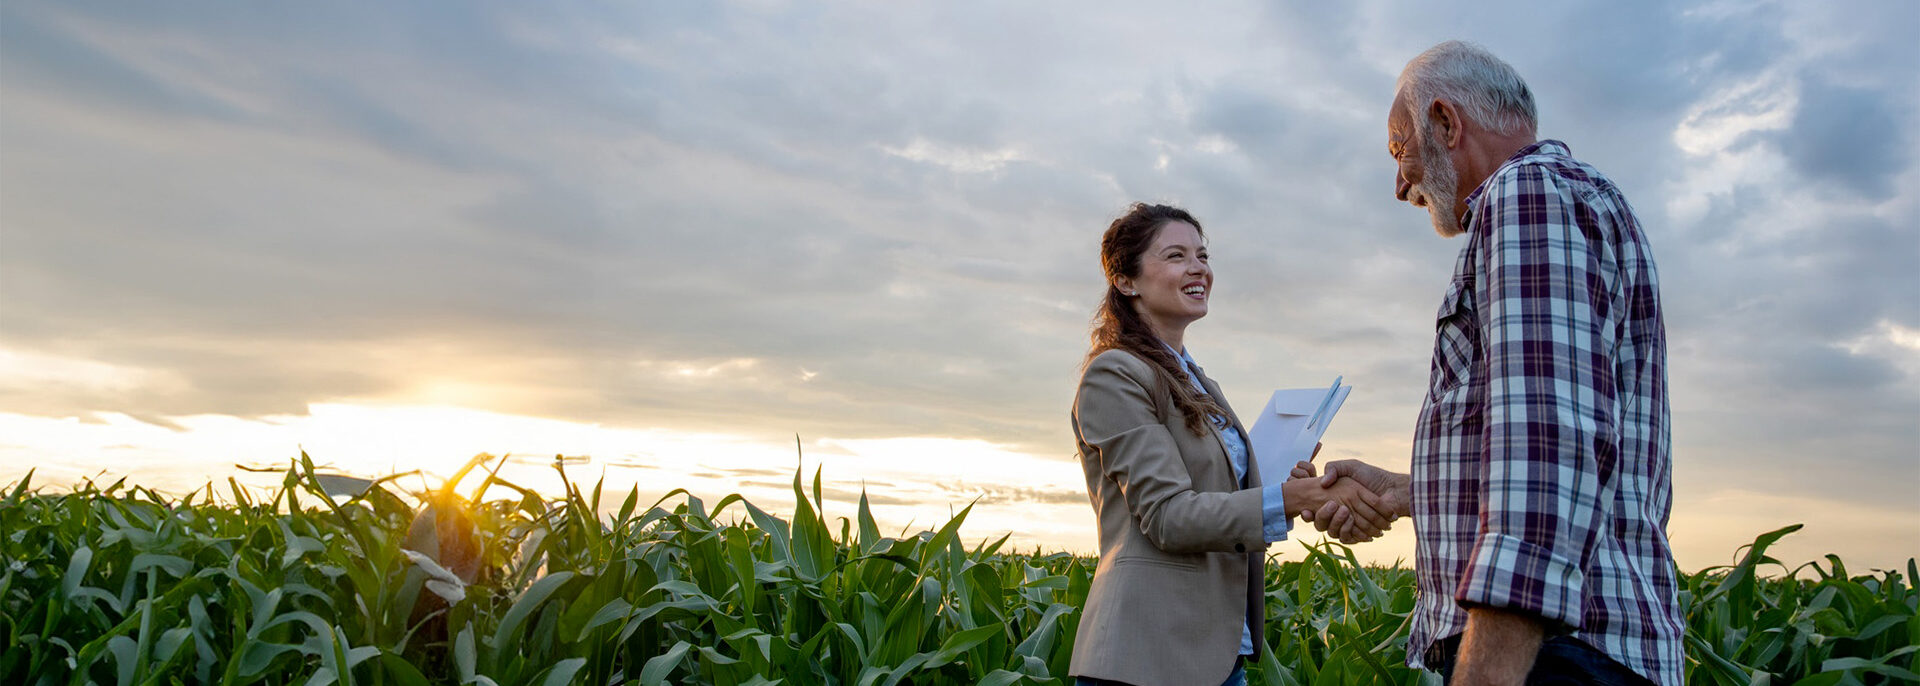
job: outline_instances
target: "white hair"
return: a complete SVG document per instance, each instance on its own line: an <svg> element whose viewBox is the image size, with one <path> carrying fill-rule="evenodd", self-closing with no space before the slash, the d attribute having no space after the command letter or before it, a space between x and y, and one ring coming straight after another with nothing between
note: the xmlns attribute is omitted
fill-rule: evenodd
<svg viewBox="0 0 1920 686"><path fill-rule="evenodd" d="M1454 40L1438 44L1410 60L1399 77L1396 88L1416 121L1424 121L1423 111L1437 98L1453 102L1470 119L1480 126L1504 135L1537 135L1537 118L1533 96L1525 82L1511 66L1482 47L1468 42Z"/></svg>

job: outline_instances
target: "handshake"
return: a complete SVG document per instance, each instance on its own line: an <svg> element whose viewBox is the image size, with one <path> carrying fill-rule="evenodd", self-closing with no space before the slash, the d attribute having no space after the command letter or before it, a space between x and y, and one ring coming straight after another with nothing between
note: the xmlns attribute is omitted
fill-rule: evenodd
<svg viewBox="0 0 1920 686"><path fill-rule="evenodd" d="M1304 480L1318 478L1318 482L1304 483L1300 488L1288 490L1288 510L1344 543L1352 544L1370 541L1389 529L1392 522L1411 513L1410 476L1393 472L1356 460L1344 460L1327 463L1325 475L1318 475L1311 459L1295 464L1289 479Z"/></svg>

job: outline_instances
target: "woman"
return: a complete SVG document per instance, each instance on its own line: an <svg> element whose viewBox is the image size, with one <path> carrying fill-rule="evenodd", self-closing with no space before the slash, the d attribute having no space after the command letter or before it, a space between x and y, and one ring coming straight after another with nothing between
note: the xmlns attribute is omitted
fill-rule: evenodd
<svg viewBox="0 0 1920 686"><path fill-rule="evenodd" d="M1102 261L1109 287L1095 318L1092 345L1073 408L1073 428L1100 534L1100 558L1079 625L1070 671L1085 685L1120 683L1144 686L1244 683L1243 663L1262 648L1264 548L1287 535L1290 516L1337 499L1381 529L1380 502L1350 478L1323 489L1318 479L1299 478L1264 487L1242 427L1218 389L1185 352L1186 326L1206 315L1214 279L1199 223L1186 211L1165 205L1135 204L1109 226L1102 241ZM1293 474L1310 477L1312 465L1302 462Z"/></svg>

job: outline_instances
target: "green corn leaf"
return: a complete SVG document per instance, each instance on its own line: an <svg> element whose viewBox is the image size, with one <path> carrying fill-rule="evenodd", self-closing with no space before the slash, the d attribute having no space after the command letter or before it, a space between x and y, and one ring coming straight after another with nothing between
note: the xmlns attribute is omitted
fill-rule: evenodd
<svg viewBox="0 0 1920 686"><path fill-rule="evenodd" d="M62 588L65 594L70 597L74 596L83 583L85 575L90 567L94 553L92 549L82 544L70 557L66 571L63 577Z"/></svg>
<svg viewBox="0 0 1920 686"><path fill-rule="evenodd" d="M1048 607L1032 632L1015 647L1014 652L1020 656L1043 657L1051 653L1054 644L1060 633L1059 619L1076 609L1072 606L1062 603L1055 603Z"/></svg>
<svg viewBox="0 0 1920 686"><path fill-rule="evenodd" d="M289 652L298 652L302 646L294 644L277 643L249 640L242 647L238 656L238 674L244 677L253 677L259 675L283 655Z"/></svg>
<svg viewBox="0 0 1920 686"><path fill-rule="evenodd" d="M5 499L5 504L10 507L15 506L21 501L28 490L37 467L35 468L30 468L22 478L14 486Z"/></svg>
<svg viewBox="0 0 1920 686"><path fill-rule="evenodd" d="M164 664L172 661L175 657L186 645L187 640L192 637L192 630L188 627L175 627L164 632L155 644L151 659L155 662Z"/></svg>
<svg viewBox="0 0 1920 686"><path fill-rule="evenodd" d="M1873 620L1852 637L1854 640L1863 641L1871 640L1889 628L1899 625L1909 619L1904 616L1889 614L1877 618Z"/></svg>
<svg viewBox="0 0 1920 686"><path fill-rule="evenodd" d="M859 536L857 546L859 551L863 553L872 553L881 539L877 524L871 512L866 491L863 483L857 505L857 512L856 517L858 524Z"/></svg>
<svg viewBox="0 0 1920 686"><path fill-rule="evenodd" d="M979 682L979 686L1008 686L1019 682L1026 678L1023 674L1002 669L996 669L988 674Z"/></svg>
<svg viewBox="0 0 1920 686"><path fill-rule="evenodd" d="M319 667L303 684L303 686L330 686L338 681L336 672L332 669L328 667Z"/></svg>
<svg viewBox="0 0 1920 686"><path fill-rule="evenodd" d="M644 686L660 686L666 683L666 678L681 662L692 647L688 642L683 640L677 642L663 654L650 658L643 667L639 676L640 683Z"/></svg>
<svg viewBox="0 0 1920 686"><path fill-rule="evenodd" d="M1711 646L1690 632L1685 639L1690 649L1689 653L1705 668L1715 683L1725 686L1744 686L1752 680L1752 675L1742 668L1715 652Z"/></svg>
<svg viewBox="0 0 1920 686"><path fill-rule="evenodd" d="M636 608L624 598L614 598L603 605L595 613L582 627L577 638L583 640L595 629L606 624L620 620L632 614Z"/></svg>
<svg viewBox="0 0 1920 686"><path fill-rule="evenodd" d="M184 578L192 573L192 563L185 559L177 556L148 553L140 553L134 557L128 568L129 574L137 574L151 568L157 568L176 578Z"/></svg>
<svg viewBox="0 0 1920 686"><path fill-rule="evenodd" d="M960 655L991 638L1004 632L1005 626L993 625L959 631L949 636L939 649L926 658L923 669L932 669L949 663L957 659Z"/></svg>
<svg viewBox="0 0 1920 686"><path fill-rule="evenodd" d="M880 683L884 686L897 686L908 676L919 670L922 664L924 664L930 655L926 653L920 653L909 657L889 672L885 680Z"/></svg>
<svg viewBox="0 0 1920 686"><path fill-rule="evenodd" d="M793 557L788 526L784 521L770 515L748 502L742 502L747 509L750 517L759 529L767 534L773 547L774 562L793 563Z"/></svg>
<svg viewBox="0 0 1920 686"><path fill-rule="evenodd" d="M865 663L869 661L869 654L864 641L858 631L852 625L842 622L831 625L847 638L848 642L852 645L855 651L855 656L860 663Z"/></svg>
<svg viewBox="0 0 1920 686"><path fill-rule="evenodd" d="M107 650L114 657L118 686L132 686L140 663L137 643L132 639L126 636L112 636L107 643Z"/></svg>
<svg viewBox="0 0 1920 686"><path fill-rule="evenodd" d="M454 663L461 683L469 683L475 679L477 671L477 659L473 625L468 625L461 630L455 638L453 651Z"/></svg>
<svg viewBox="0 0 1920 686"><path fill-rule="evenodd" d="M549 668L545 677L540 683L544 686L563 686L573 683L575 675L586 666L587 658L569 658L558 662Z"/></svg>
<svg viewBox="0 0 1920 686"><path fill-rule="evenodd" d="M509 650L509 642L517 639L517 633L528 616L563 586L574 577L574 572L563 571L551 574L538 580L515 600L503 617L489 644L494 651L504 652Z"/></svg>
<svg viewBox="0 0 1920 686"><path fill-rule="evenodd" d="M1861 671L1882 675L1910 682L1920 682L1920 675L1890 663L1897 658L1920 651L1920 645L1911 645L1893 651L1876 659L1853 657L1835 658L1824 661L1820 668L1823 673Z"/></svg>
<svg viewBox="0 0 1920 686"><path fill-rule="evenodd" d="M431 682L426 677L418 668L399 654L383 651L380 656L381 667L385 670L386 675L402 686L431 686Z"/></svg>

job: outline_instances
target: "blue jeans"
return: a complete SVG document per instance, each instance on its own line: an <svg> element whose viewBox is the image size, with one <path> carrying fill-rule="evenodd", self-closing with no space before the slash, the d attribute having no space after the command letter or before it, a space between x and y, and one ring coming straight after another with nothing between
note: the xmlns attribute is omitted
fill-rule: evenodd
<svg viewBox="0 0 1920 686"><path fill-rule="evenodd" d="M1245 655L1237 658L1233 669L1221 686L1246 686L1244 666ZM1076 686L1129 686L1124 682L1084 677L1077 677L1075 682Z"/></svg>

